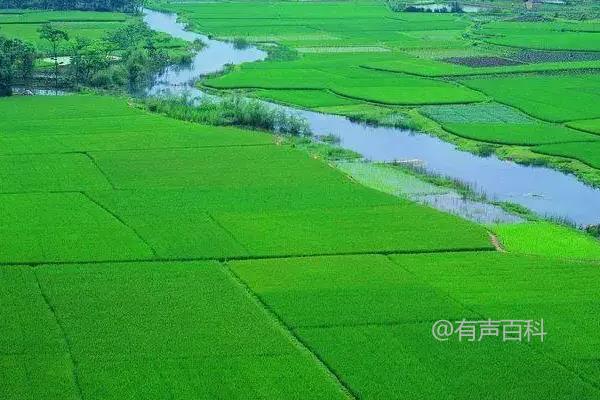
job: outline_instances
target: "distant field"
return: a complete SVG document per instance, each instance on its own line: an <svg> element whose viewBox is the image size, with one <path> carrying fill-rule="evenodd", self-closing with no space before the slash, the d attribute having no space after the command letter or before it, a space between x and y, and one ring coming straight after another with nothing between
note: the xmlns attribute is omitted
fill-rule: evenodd
<svg viewBox="0 0 600 400"><path fill-rule="evenodd" d="M485 34L484 40L491 43L502 45L527 48L555 50L571 50L600 51L600 42L597 37L600 32L600 22L596 21L572 22L494 22L484 25L479 33Z"/></svg>
<svg viewBox="0 0 600 400"><path fill-rule="evenodd" d="M85 38L91 40L99 40L122 27L126 24L134 21L137 18L129 14L110 12L75 11L47 11L21 10L22 13L0 14L0 35L12 38L16 38L33 43L39 51L49 53L51 49L50 42L40 39L38 31L44 23L50 22L56 27L65 31L71 40L77 37ZM186 43L163 34L155 34L155 46L168 48L173 47L182 47ZM59 49L60 53L66 55L70 53L70 42L61 42Z"/></svg>
<svg viewBox="0 0 600 400"><path fill-rule="evenodd" d="M600 169L600 143L566 143L564 144L536 146L532 150L538 153L570 158L578 160L595 168Z"/></svg>
<svg viewBox="0 0 600 400"><path fill-rule="evenodd" d="M229 39L242 38L256 42L274 42L299 52L294 59L280 60L276 57L267 61L242 65L222 76L205 79L203 85L221 90L252 89L257 97L316 110L353 116L373 122L388 123L394 111L383 112L359 111L359 107L417 107L429 105L464 105L492 101L509 105L526 114L525 121L479 121L480 114L470 115L468 108L461 121L444 121L433 117L446 131L464 139L509 146L596 141L594 136L580 132L595 133L595 125L576 125L575 120L592 120L598 117L597 74L591 73L600 67L595 38L600 30L597 20L577 21L517 22L489 16L489 21L475 24L469 15L393 12L372 1L312 3L279 2L255 2L253 7L245 3L161 3L161 7L180 13L194 30ZM550 125L545 122L570 122L569 127ZM387 49L377 52L365 49Z"/></svg>
<svg viewBox="0 0 600 400"><path fill-rule="evenodd" d="M551 256L559 258L579 258L592 260L600 258L600 242L589 236L577 230L544 222L530 222L532 223L498 225L492 229L498 234L503 245L511 252L545 256Z"/></svg>
<svg viewBox="0 0 600 400"><path fill-rule="evenodd" d="M533 116L547 121L560 122L585 119L591 119L600 117L600 108L596 106L600 100L600 75L582 75L578 76L551 76L529 77L510 77L466 80L462 81L466 86L482 91L498 101L515 107Z"/></svg>
<svg viewBox="0 0 600 400"><path fill-rule="evenodd" d="M495 103L484 103L486 104L430 106L421 108L421 112L440 123L446 130L459 136L475 140L503 144L526 145L536 145L552 143L579 142L592 142L600 140L599 136L560 126L541 122L534 119L515 109Z"/></svg>

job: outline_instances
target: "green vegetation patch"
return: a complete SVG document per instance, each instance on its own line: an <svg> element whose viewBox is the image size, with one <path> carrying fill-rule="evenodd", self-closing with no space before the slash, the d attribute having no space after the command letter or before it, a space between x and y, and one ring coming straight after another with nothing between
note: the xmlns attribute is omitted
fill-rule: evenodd
<svg viewBox="0 0 600 400"><path fill-rule="evenodd" d="M513 108L497 103L483 103L479 104L427 106L420 108L421 113L441 123L446 130L456 135L475 140L501 144L532 145L569 142L594 141L598 139L596 136L558 125L554 125L540 122Z"/></svg>
<svg viewBox="0 0 600 400"><path fill-rule="evenodd" d="M348 161L350 162L337 162L336 167L349 175L360 183L386 193L392 194L396 196L405 196L408 194L442 194L449 191L437 186L426 182L393 166L385 164L379 164L364 162Z"/></svg>
<svg viewBox="0 0 600 400"><path fill-rule="evenodd" d="M531 151L538 153L574 159L582 162L594 168L600 169L600 143L592 142L585 143L566 143L551 145L535 146Z"/></svg>
<svg viewBox="0 0 600 400"><path fill-rule="evenodd" d="M24 96L0 100L0 112L9 117L0 122L0 154L8 154L84 152L88 151L207 147L241 145L269 144L274 142L271 135L234 128L206 126L172 119L146 112L128 105L125 99L97 96L84 96L28 97ZM26 111L35 108L35 114Z"/></svg>
<svg viewBox="0 0 600 400"><path fill-rule="evenodd" d="M0 232L4 239L1 245L0 263L16 263L58 261L144 259L154 256L151 250L132 229L124 225L115 217L80 193L40 193L38 194L19 194L1 195L0 208Z"/></svg>
<svg viewBox="0 0 600 400"><path fill-rule="evenodd" d="M600 68L600 61L551 62L530 64L498 66L478 67L472 67L428 59L403 56L398 56L397 59L387 61L369 62L364 65L364 67L394 72L399 72L423 76L432 77L476 75L501 74L515 73L538 72Z"/></svg>
<svg viewBox="0 0 600 400"><path fill-rule="evenodd" d="M232 270L271 308L292 328L312 326L323 326L406 323L431 319L443 314L457 318L471 314L452 299L417 280L408 272L399 268L384 256L362 255L360 256L341 256L240 261L230 263Z"/></svg>
<svg viewBox="0 0 600 400"><path fill-rule="evenodd" d="M361 398L466 398L484 398L492 392L506 392L509 386L510 399L525 400L537 397L548 398L567 398L593 399L598 393L596 388L582 381L574 371L567 371L553 361L522 344L496 342L488 340L482 343L439 342L432 338L432 322L384 326L370 325L315 328L299 328L298 334L340 377Z"/></svg>
<svg viewBox="0 0 600 400"><path fill-rule="evenodd" d="M358 103L356 101L343 97L338 96L328 91L322 90L260 90L255 93L256 96L260 98L277 102L292 104L302 107L310 108L349 105Z"/></svg>
<svg viewBox="0 0 600 400"><path fill-rule="evenodd" d="M1 395L40 396L51 399L77 398L76 384L84 397L101 397L105 399L175 397L185 399L207 399L222 396L233 398L280 396L286 398L298 395L308 398L342 399L344 395L324 370L320 369L308 355L294 344L290 338L216 263L178 263L127 263L28 268L5 268L0 273L2 277L0 301L3 315L16 323L1 328L3 349L7 354L0 355L3 365L23 366L27 368L2 369L7 378L0 387ZM36 379L25 379L32 374Z"/></svg>
<svg viewBox="0 0 600 400"><path fill-rule="evenodd" d="M526 145L533 145L555 143L593 141L597 141L598 137L593 135L556 125L540 123L517 124L497 123L447 123L442 126L453 134L475 140L503 144Z"/></svg>
<svg viewBox="0 0 600 400"><path fill-rule="evenodd" d="M60 328L52 312L48 307L40 290L33 268L21 266L1 266L0 271L0 317L3 322L0 326L0 397L7 399L17 399L40 398L55 400L74 400L79 398L73 376L74 365L68 356L68 348Z"/></svg>
<svg viewBox="0 0 600 400"><path fill-rule="evenodd" d="M400 267L405 268L433 286L450 294L458 301L478 313L485 319L543 319L548 333L543 343L536 341L530 343L536 350L561 363L570 371L566 376L576 372L596 384L600 381L600 371L591 367L595 364L589 361L598 358L600 338L597 329L597 318L589 316L597 314L600 291L598 262L587 264L580 261L563 261L551 258L495 253L456 254L393 257ZM583 390L590 387L582 382L568 387ZM593 398L597 393L593 396L583 394L577 398ZM540 385L546 386L550 381L541 380Z"/></svg>
<svg viewBox="0 0 600 400"><path fill-rule="evenodd" d="M561 258L574 258L593 259L600 260L600 241L578 230L572 228L544 222L530 222L521 224L503 224L494 226L493 229L498 235L501 242L508 251L518 253L531 254Z"/></svg>
<svg viewBox="0 0 600 400"><path fill-rule="evenodd" d="M111 188L110 184L102 173L95 165L92 159L84 154L47 154L39 155L0 156L0 180L2 184L1 192L6 193L43 191L72 191L92 189L98 190Z"/></svg>
<svg viewBox="0 0 600 400"><path fill-rule="evenodd" d="M600 109L597 105L600 101L600 75L582 75L580 76L536 76L464 80L465 85L484 92L499 102L510 105L519 109L530 115L547 121L560 122L575 120L592 119L600 117Z"/></svg>
<svg viewBox="0 0 600 400"><path fill-rule="evenodd" d="M593 133L600 135L600 119L591 119L593 120L573 121L568 123L567 125L573 128Z"/></svg>
<svg viewBox="0 0 600 400"><path fill-rule="evenodd" d="M487 252L483 253L458 253L382 256L352 256L238 261L230 263L230 267L340 378L358 397L371 398L462 396L466 385L475 398L485 397L492 386L510 384L512 399L528 399L534 397L570 398L576 392L575 397L592 399L599 394L595 384L600 378L591 359L597 358L599 337L593 317L599 290L597 266L542 258ZM509 319L544 319L547 336L542 344L537 337L529 343L502 342L501 338L488 337L477 343L460 342L455 337L443 343L432 338L432 325L437 319L463 320ZM570 340L583 334L586 341Z"/></svg>
<svg viewBox="0 0 600 400"><path fill-rule="evenodd" d="M527 123L535 121L531 117L513 108L497 103L479 103L481 104L449 105L425 106L418 109L429 117L441 123Z"/></svg>
<svg viewBox="0 0 600 400"><path fill-rule="evenodd" d="M556 22L552 21L532 22L514 22L498 21L484 24L479 32L485 41L490 43L508 46L548 50L600 51L600 42L597 35L600 31L600 23L596 20L579 22L566 21Z"/></svg>
<svg viewBox="0 0 600 400"><path fill-rule="evenodd" d="M419 205L408 203L395 206L363 207L341 209L324 209L299 212L273 212L266 214L251 215L228 212L214 214L215 218L241 243L255 256L273 256L401 252L439 251L457 249L491 249L491 245L483 228L459 218Z"/></svg>
<svg viewBox="0 0 600 400"><path fill-rule="evenodd" d="M425 86L413 87L384 87L380 86L372 87L345 87L333 88L332 91L341 95L370 102L395 105L443 104L452 103L466 103L482 101L486 99L484 95L463 87L449 85L445 87L438 87L437 85Z"/></svg>
<svg viewBox="0 0 600 400"><path fill-rule="evenodd" d="M463 86L436 80L401 74L396 74L360 68L359 65L369 59L387 59L390 55L380 54L373 56L361 54L349 55L314 54L302 56L298 61L270 61L245 65L227 74L205 80L204 85L220 89L251 88L297 90L317 89L328 90L336 94L358 100L388 104L425 104L466 103L485 100L486 96ZM303 105L303 99L289 100L295 104Z"/></svg>
<svg viewBox="0 0 600 400"><path fill-rule="evenodd" d="M320 161L312 159L305 154L288 146L239 146L229 147L129 151L96 152L92 155L117 189L175 188L191 188L216 189L220 188L274 186L291 182L298 184L318 181L323 184L334 184L342 181L343 176L332 169L327 167Z"/></svg>

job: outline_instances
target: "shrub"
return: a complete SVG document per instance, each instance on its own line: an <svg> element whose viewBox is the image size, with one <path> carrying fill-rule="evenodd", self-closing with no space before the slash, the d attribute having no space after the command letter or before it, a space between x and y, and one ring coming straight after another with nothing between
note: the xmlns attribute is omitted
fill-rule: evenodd
<svg viewBox="0 0 600 400"><path fill-rule="evenodd" d="M245 98L233 95L222 98L204 98L197 104L192 100L187 98L165 99L146 99L146 106L150 111L162 113L175 118L207 124L223 126L238 126L258 129L296 136L308 136L313 135L306 120L298 115L269 105L258 100Z"/></svg>

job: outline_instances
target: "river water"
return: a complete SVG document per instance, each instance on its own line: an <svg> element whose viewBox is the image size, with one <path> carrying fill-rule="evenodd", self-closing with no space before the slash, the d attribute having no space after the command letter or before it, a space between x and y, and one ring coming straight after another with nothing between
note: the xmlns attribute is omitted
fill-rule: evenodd
<svg viewBox="0 0 600 400"><path fill-rule="evenodd" d="M344 117L284 107L306 118L313 132L320 134L332 134L340 137L340 146L361 153L367 160L384 162L408 160L417 160L429 172L455 178L467 183L492 200L513 202L529 208L540 215L567 219L581 226L600 223L600 190L583 184L574 176L544 167L526 166L512 162L501 160L494 156L482 157L458 150L455 146L432 136L398 128L376 127L354 122ZM221 71L226 65L260 61L266 58L266 52L251 46L240 50L230 43L219 41L186 30L184 25L177 22L177 16L145 9L144 20L151 28L188 41L201 40L207 45L195 55L190 65L171 67L156 77L155 82L148 91L149 95L171 94L178 95L185 93L193 97L203 97L203 92L194 87L194 81L203 75ZM483 208L487 216L472 218L483 222L516 220L493 206L485 205L474 206L470 202L450 196L460 209L475 207L474 215L481 214L477 207ZM453 207L442 199L429 200L421 200L439 208L452 211Z"/></svg>

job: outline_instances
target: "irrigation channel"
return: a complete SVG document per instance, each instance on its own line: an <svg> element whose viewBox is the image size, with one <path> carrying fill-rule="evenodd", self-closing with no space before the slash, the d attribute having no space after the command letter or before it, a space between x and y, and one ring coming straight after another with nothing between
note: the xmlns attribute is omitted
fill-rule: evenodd
<svg viewBox="0 0 600 400"><path fill-rule="evenodd" d="M340 138L339 146L355 151L372 162L386 162L408 160L419 160L427 172L457 179L468 184L491 200L517 203L543 216L565 219L582 226L600 223L600 190L586 185L573 176L549 168L521 165L514 162L501 160L495 156L483 157L459 150L453 145L432 136L398 128L376 127L354 122L344 117L284 107L305 118L315 134L332 134ZM264 51L252 46L243 49L235 48L232 43L215 40L203 35L187 31L184 24L177 22L177 16L151 10L145 10L144 20L153 29L188 41L201 40L207 45L197 52L189 65L170 67L156 77L155 82L148 90L147 95L186 95L199 98L207 95L194 86L194 81L203 75L221 71L226 65L264 60L267 55ZM444 194L426 193L405 193L416 201L481 222L504 222L519 221L518 217L508 214L496 206L487 203L469 200L453 192Z"/></svg>

